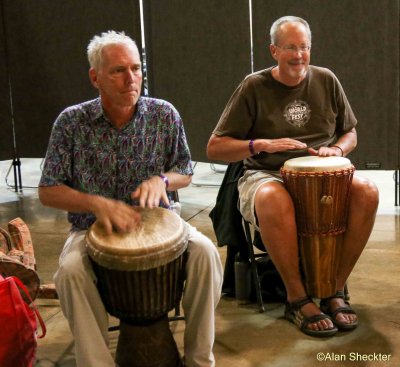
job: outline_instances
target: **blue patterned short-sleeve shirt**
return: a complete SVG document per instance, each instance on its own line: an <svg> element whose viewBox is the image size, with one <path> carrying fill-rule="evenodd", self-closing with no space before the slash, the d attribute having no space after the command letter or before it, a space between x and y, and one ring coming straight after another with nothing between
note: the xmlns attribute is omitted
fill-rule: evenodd
<svg viewBox="0 0 400 367"><path fill-rule="evenodd" d="M168 102L154 98L140 97L133 118L120 130L112 125L103 112L100 98L70 107L63 111L54 123L39 186L67 185L79 191L115 199L134 205L139 204L131 199L130 195L142 182L155 175L170 171L186 175L193 175L190 154L182 121L176 109ZM72 230L86 229L96 220L92 213L70 213L67 218L72 224Z"/></svg>

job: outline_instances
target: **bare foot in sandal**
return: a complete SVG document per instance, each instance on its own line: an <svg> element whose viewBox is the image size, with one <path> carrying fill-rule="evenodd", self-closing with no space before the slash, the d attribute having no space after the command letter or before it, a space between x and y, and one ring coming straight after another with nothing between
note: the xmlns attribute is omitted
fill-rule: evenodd
<svg viewBox="0 0 400 367"><path fill-rule="evenodd" d="M334 335L338 330L333 323L329 316L321 312L321 311L315 304L310 297L305 297L292 302L286 302L285 311L285 318L298 326L301 331L308 335L318 337L325 337Z"/></svg>
<svg viewBox="0 0 400 367"><path fill-rule="evenodd" d="M321 300L320 304L321 310L323 310L326 314L330 315L335 325L341 330L350 330L355 329L358 325L358 317L355 311L351 307L349 303L345 301L344 292L342 291L337 291L335 295Z"/></svg>
<svg viewBox="0 0 400 367"><path fill-rule="evenodd" d="M313 316L322 314L321 310L319 308L314 302L311 302L305 305L300 309L304 316L304 317L309 318ZM326 318L314 323L310 323L308 326L309 329L316 330L321 330L332 329L334 326L333 321L328 318Z"/></svg>

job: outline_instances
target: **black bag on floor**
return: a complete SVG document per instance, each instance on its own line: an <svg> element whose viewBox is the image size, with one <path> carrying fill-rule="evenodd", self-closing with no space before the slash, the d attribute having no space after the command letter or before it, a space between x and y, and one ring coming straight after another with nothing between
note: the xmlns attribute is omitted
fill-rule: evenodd
<svg viewBox="0 0 400 367"><path fill-rule="evenodd" d="M258 274L259 274L261 290L262 297L265 302L284 302L286 299L286 291L282 280L271 259L267 256L263 256L256 259ZM257 299L253 280L251 282L250 300L253 302L257 302Z"/></svg>

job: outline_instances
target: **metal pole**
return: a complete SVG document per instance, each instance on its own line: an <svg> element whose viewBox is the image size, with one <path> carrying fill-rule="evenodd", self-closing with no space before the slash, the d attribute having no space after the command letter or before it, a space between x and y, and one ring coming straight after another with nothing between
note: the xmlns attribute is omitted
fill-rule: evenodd
<svg viewBox="0 0 400 367"><path fill-rule="evenodd" d="M399 206L400 205L399 200L400 202L400 170L395 170L394 174L395 188L395 206Z"/></svg>
<svg viewBox="0 0 400 367"><path fill-rule="evenodd" d="M8 81L9 93L10 109L12 130L13 140L13 160L12 164L14 173L14 187L16 193L18 190L22 191L21 165L20 160L18 156L17 149L16 137L14 116L12 87L11 76L9 70L8 50L7 35L5 21L5 14L4 1L1 1L2 27L3 28L4 40L5 57L4 58L5 62L6 76Z"/></svg>
<svg viewBox="0 0 400 367"><path fill-rule="evenodd" d="M253 31L252 12L252 0L249 0L249 16L250 34L250 55L251 69L251 73L255 72L254 71L254 66L253 47Z"/></svg>
<svg viewBox="0 0 400 367"><path fill-rule="evenodd" d="M143 0L139 0L140 14L141 39L142 43L142 51L143 77L144 95L147 96L149 95L148 80L148 72L146 55L145 36L144 14L143 5Z"/></svg>

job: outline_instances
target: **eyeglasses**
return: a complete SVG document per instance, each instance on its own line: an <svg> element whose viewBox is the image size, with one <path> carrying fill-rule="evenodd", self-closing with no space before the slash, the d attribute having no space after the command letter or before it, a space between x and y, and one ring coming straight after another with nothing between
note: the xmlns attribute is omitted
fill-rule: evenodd
<svg viewBox="0 0 400 367"><path fill-rule="evenodd" d="M282 47L277 45L275 46L281 49L285 52L292 53L297 53L299 52L303 54L309 52L311 48L311 46L304 46L298 47L291 45Z"/></svg>

